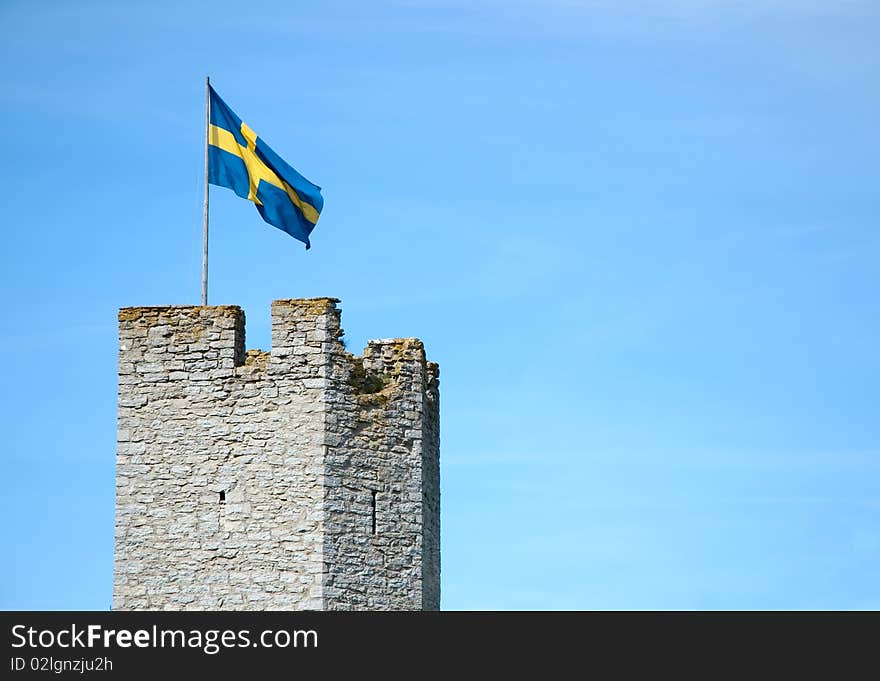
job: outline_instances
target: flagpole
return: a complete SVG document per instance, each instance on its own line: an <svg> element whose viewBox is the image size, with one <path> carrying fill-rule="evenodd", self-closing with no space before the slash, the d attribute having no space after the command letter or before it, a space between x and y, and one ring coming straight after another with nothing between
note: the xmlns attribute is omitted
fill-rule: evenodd
<svg viewBox="0 0 880 681"><path fill-rule="evenodd" d="M208 168L209 144L210 108L210 78L206 76L206 94L205 99L206 103L205 114L205 146L204 153L205 169L204 192L203 219L203 241L202 264L202 283L201 302L202 306L207 306L208 249L208 228L209 206L209 172Z"/></svg>

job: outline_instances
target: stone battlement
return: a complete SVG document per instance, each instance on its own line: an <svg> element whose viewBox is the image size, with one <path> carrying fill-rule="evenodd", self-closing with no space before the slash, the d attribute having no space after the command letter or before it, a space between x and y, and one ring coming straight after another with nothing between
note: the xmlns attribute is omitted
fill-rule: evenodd
<svg viewBox="0 0 880 681"><path fill-rule="evenodd" d="M422 341L413 338L370 341L360 358L344 348L337 298L276 300L272 304L271 350L245 350L245 315L239 306L126 307L119 311L119 410L114 609L434 609L439 607L439 367L426 359Z"/></svg>

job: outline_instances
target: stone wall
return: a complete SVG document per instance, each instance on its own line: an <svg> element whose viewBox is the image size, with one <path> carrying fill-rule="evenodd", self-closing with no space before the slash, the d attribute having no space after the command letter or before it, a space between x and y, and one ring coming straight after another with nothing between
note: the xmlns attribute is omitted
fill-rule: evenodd
<svg viewBox="0 0 880 681"><path fill-rule="evenodd" d="M371 341L362 359L349 354L340 340L340 313L333 298L275 301L272 306L272 350L245 352L243 311L237 307L156 307L120 309L119 404L114 609L429 609L439 607L439 467L437 365L426 361L420 340Z"/></svg>
<svg viewBox="0 0 880 681"><path fill-rule="evenodd" d="M432 438L438 423L437 385L438 365L426 362L422 342L416 339L371 340L361 359L339 350L333 354L333 372L328 401L328 449L325 464L325 604L328 609L439 609L439 465L437 442Z"/></svg>

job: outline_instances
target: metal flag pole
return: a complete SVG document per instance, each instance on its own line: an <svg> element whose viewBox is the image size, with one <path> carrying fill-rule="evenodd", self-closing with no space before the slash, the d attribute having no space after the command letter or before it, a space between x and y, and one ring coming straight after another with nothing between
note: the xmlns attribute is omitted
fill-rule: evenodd
<svg viewBox="0 0 880 681"><path fill-rule="evenodd" d="M206 95L205 99L206 103L205 114L205 147L204 151L205 171L203 218L203 242L202 265L202 282L201 305L207 306L208 249L208 227L209 205L209 173L208 164L209 148L210 110L210 79L206 75Z"/></svg>

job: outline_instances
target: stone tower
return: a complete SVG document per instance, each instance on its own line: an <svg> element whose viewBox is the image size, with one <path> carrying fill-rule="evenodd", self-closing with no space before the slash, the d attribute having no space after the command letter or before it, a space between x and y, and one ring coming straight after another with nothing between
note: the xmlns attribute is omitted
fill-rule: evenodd
<svg viewBox="0 0 880 681"><path fill-rule="evenodd" d="M440 601L438 364L427 362L422 342L414 338L370 341L361 358L351 355L344 347L336 298L273 301L271 351L245 350L245 315L238 306L121 308L119 315L118 439L113 609L438 609Z"/></svg>

